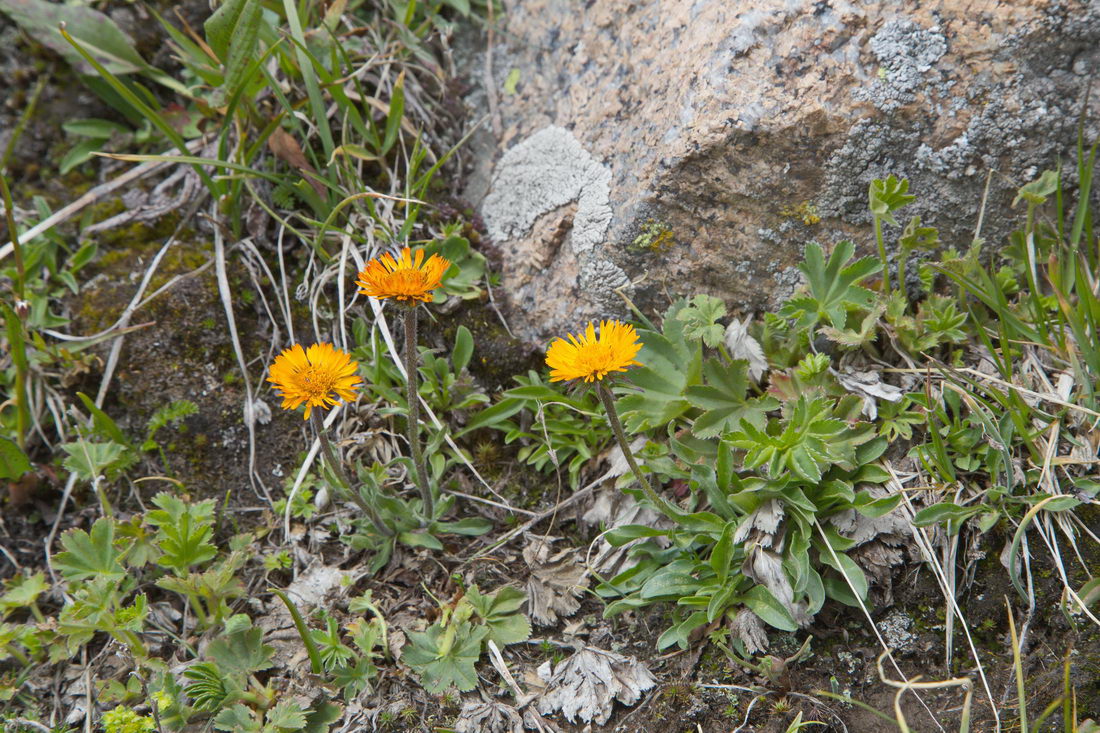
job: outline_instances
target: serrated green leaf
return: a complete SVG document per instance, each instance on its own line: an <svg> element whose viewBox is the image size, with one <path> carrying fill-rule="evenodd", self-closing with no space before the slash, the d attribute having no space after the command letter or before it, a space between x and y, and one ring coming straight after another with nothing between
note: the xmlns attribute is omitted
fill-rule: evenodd
<svg viewBox="0 0 1100 733"><path fill-rule="evenodd" d="M277 704L266 713L266 726L272 726L280 731L300 731L306 724L306 713L298 703L291 701L284 701Z"/></svg>
<svg viewBox="0 0 1100 733"><path fill-rule="evenodd" d="M106 518L101 518L94 523L90 533L78 529L70 530L62 535L61 542L65 550L53 558L53 565L68 581L78 581L97 577L110 578L122 577L126 573L120 562L122 554L114 545L114 523Z"/></svg>
<svg viewBox="0 0 1100 733"><path fill-rule="evenodd" d="M197 662L184 670L184 677L189 680L185 690L197 710L216 711L235 701L241 691L241 685L224 674L218 666L210 662ZM238 730L235 728L221 728L225 730Z"/></svg>
<svg viewBox="0 0 1100 733"><path fill-rule="evenodd" d="M882 269L881 263L872 258L863 258L849 263L854 253L854 245L849 241L841 241L826 262L821 246L814 242L807 245L804 262L798 266L805 277L810 296L790 300L780 311L781 315L797 318L800 326L810 328L822 320L828 320L834 328L842 329L846 327L848 309L854 308L870 309L876 297L874 293L857 285L864 279Z"/></svg>
<svg viewBox="0 0 1100 733"><path fill-rule="evenodd" d="M874 179L869 186L869 208L873 216L896 226L897 222L893 216L893 212L914 201L916 197L907 193L910 182L906 179L899 179L891 174L885 179Z"/></svg>
<svg viewBox="0 0 1100 733"><path fill-rule="evenodd" d="M505 586L490 594L481 594L476 585L467 590L466 598L471 604L478 615L489 629L488 639L494 641L499 647L524 641L530 637L531 627L527 619L519 610L526 600L526 594L516 588Z"/></svg>
<svg viewBox="0 0 1100 733"><path fill-rule="evenodd" d="M749 383L748 374L748 361L736 360L728 364L716 359L708 359L703 365L703 375L704 385L696 385L686 388L685 395L692 405L704 411L693 423L692 431L698 438L709 439L738 428L742 419L760 428L765 424L767 411L777 408L780 403L770 395L752 399L746 398Z"/></svg>
<svg viewBox="0 0 1100 733"><path fill-rule="evenodd" d="M159 564L181 573L193 566L207 562L216 556L217 551L212 542L214 501L210 500L188 504L167 492L162 492L154 497L153 502L158 508L147 513L146 520L158 529L157 544L163 554L158 560Z"/></svg>
<svg viewBox="0 0 1100 733"><path fill-rule="evenodd" d="M489 633L489 629L484 625L461 622L453 630L452 638L447 647L443 648L446 629L437 623L422 632L411 632L407 633L408 641L402 655L402 661L420 675L425 690L432 694L438 694L452 685L462 692L470 691L478 685L475 665L480 656L483 641Z"/></svg>
<svg viewBox="0 0 1100 733"><path fill-rule="evenodd" d="M238 703L231 707L223 709L214 719L212 724L215 729L235 733L259 733L263 727L251 710L242 704Z"/></svg>
<svg viewBox="0 0 1100 733"><path fill-rule="evenodd" d="M39 572L29 576L18 575L4 582L6 589L0 597L0 610L28 607L34 604L41 593L45 592L49 587L44 573Z"/></svg>
<svg viewBox="0 0 1100 733"><path fill-rule="evenodd" d="M92 481L102 474L110 475L130 465L134 460L130 448L112 441L104 442L92 442L83 439L60 446L68 456L62 461L62 466L83 481Z"/></svg>
<svg viewBox="0 0 1100 733"><path fill-rule="evenodd" d="M259 628L249 628L213 640L207 648L206 655L228 674L244 676L270 668L272 664L271 658L275 651L274 647L263 643L263 630Z"/></svg>

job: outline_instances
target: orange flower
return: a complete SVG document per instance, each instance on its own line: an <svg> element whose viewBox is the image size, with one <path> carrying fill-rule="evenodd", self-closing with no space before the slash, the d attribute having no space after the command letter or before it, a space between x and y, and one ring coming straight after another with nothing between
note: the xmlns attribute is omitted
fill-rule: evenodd
<svg viewBox="0 0 1100 733"><path fill-rule="evenodd" d="M397 260L389 252L370 261L364 270L360 272L356 284L360 286L360 293L380 299L394 298L400 301L411 301L409 305L415 305L416 301L433 302L432 291L440 286L443 275L451 265L450 261L434 253L424 262L424 249L416 249L415 258L410 248L405 247Z"/></svg>
<svg viewBox="0 0 1100 733"><path fill-rule="evenodd" d="M584 334L568 335L569 342L558 337L547 349L546 364L551 367L550 382L581 379L586 382L601 381L611 372L625 372L627 367L642 364L634 359L641 348L636 331L632 325L622 323L616 320L600 321L598 338L593 323L589 323Z"/></svg>
<svg viewBox="0 0 1100 733"><path fill-rule="evenodd" d="M283 399L282 408L288 410L295 409L304 402L306 404L304 417L308 420L312 407L327 408L337 404L337 397L347 400L353 400L357 397L355 391L362 380L356 374L358 363L350 360L350 355L328 343L310 345L306 350L298 343L281 353L270 368L270 376L267 380L275 385Z"/></svg>

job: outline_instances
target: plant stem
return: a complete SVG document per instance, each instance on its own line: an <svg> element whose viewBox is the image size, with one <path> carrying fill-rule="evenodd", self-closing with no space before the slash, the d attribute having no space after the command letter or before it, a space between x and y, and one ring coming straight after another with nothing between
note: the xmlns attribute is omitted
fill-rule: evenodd
<svg viewBox="0 0 1100 733"><path fill-rule="evenodd" d="M418 382L417 319L418 312L415 304L407 308L404 320L405 326L405 367L407 378L407 400L408 404L407 423L408 438L418 486L421 495L425 517L429 523L434 519L434 501L418 436L419 412Z"/></svg>
<svg viewBox="0 0 1100 733"><path fill-rule="evenodd" d="M385 526L374 508L364 500L351 482L341 462L336 459L330 442L324 430L324 426L319 411L315 409L311 414L310 421L315 433L320 441L325 460L352 500L368 517L376 529L384 536L391 536L392 532Z"/></svg>
<svg viewBox="0 0 1100 733"><path fill-rule="evenodd" d="M907 259L909 255L909 251L904 247L900 247L899 250L898 271L897 276L899 290L902 294L908 303L908 296L906 270Z"/></svg>
<svg viewBox="0 0 1100 733"><path fill-rule="evenodd" d="M672 519L683 514L656 492L646 476L642 473L633 455L614 406L614 398L611 392L600 380L597 384L597 392L604 406L608 421L619 443L621 449L634 475L646 496L654 506Z"/></svg>
<svg viewBox="0 0 1100 733"><path fill-rule="evenodd" d="M883 267L883 277L885 292L888 296L892 292L889 268L883 236L882 229L882 219L878 216L874 216L873 219L875 236L879 254Z"/></svg>
<svg viewBox="0 0 1100 733"><path fill-rule="evenodd" d="M24 305L25 291L25 268L20 240L14 217L14 206L10 190L2 170L0 170L0 193L4 204L8 235L12 244L14 260L16 269L13 291L15 296L14 308L4 314L16 369L15 387L13 397L16 409L16 435L18 447L25 451L30 422L27 390L28 368L26 353L26 331L24 321L18 314L18 309Z"/></svg>

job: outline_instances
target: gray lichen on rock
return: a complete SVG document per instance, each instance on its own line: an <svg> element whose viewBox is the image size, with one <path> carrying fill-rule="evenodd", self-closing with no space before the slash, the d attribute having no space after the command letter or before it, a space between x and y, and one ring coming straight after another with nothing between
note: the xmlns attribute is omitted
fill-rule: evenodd
<svg viewBox="0 0 1100 733"><path fill-rule="evenodd" d="M630 284L630 279L624 270L607 259L592 259L584 264L578 278L578 285L582 292L586 292L608 315L618 315L625 310L624 302L615 291Z"/></svg>
<svg viewBox="0 0 1100 733"><path fill-rule="evenodd" d="M522 238L527 234L540 215L572 202L577 202L577 210L573 222L571 245L574 252L580 255L602 241L611 219L609 203L611 171L588 153L568 130L557 126L549 126L535 133L506 152L498 163L491 189L481 208L491 236L498 241Z"/></svg>
<svg viewBox="0 0 1100 733"><path fill-rule="evenodd" d="M917 90L926 83L926 76L933 66L947 51L947 40L937 27L925 29L908 18L895 18L885 23L870 41L871 50L880 62L880 75L869 88L857 90L856 96L871 102L884 111L892 111L914 100Z"/></svg>

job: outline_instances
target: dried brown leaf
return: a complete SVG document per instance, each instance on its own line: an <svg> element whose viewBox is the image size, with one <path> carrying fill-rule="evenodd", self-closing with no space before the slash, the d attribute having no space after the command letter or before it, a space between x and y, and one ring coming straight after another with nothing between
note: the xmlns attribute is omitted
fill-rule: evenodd
<svg viewBox="0 0 1100 733"><path fill-rule="evenodd" d="M656 685L656 680L645 665L634 658L590 647L585 647L557 665L550 674L549 663L540 668L540 675L545 671L548 682L546 691L536 703L539 713L552 714L559 711L572 723L579 719L586 723L593 722L602 725L610 718L616 700L626 705L634 705L644 692Z"/></svg>

